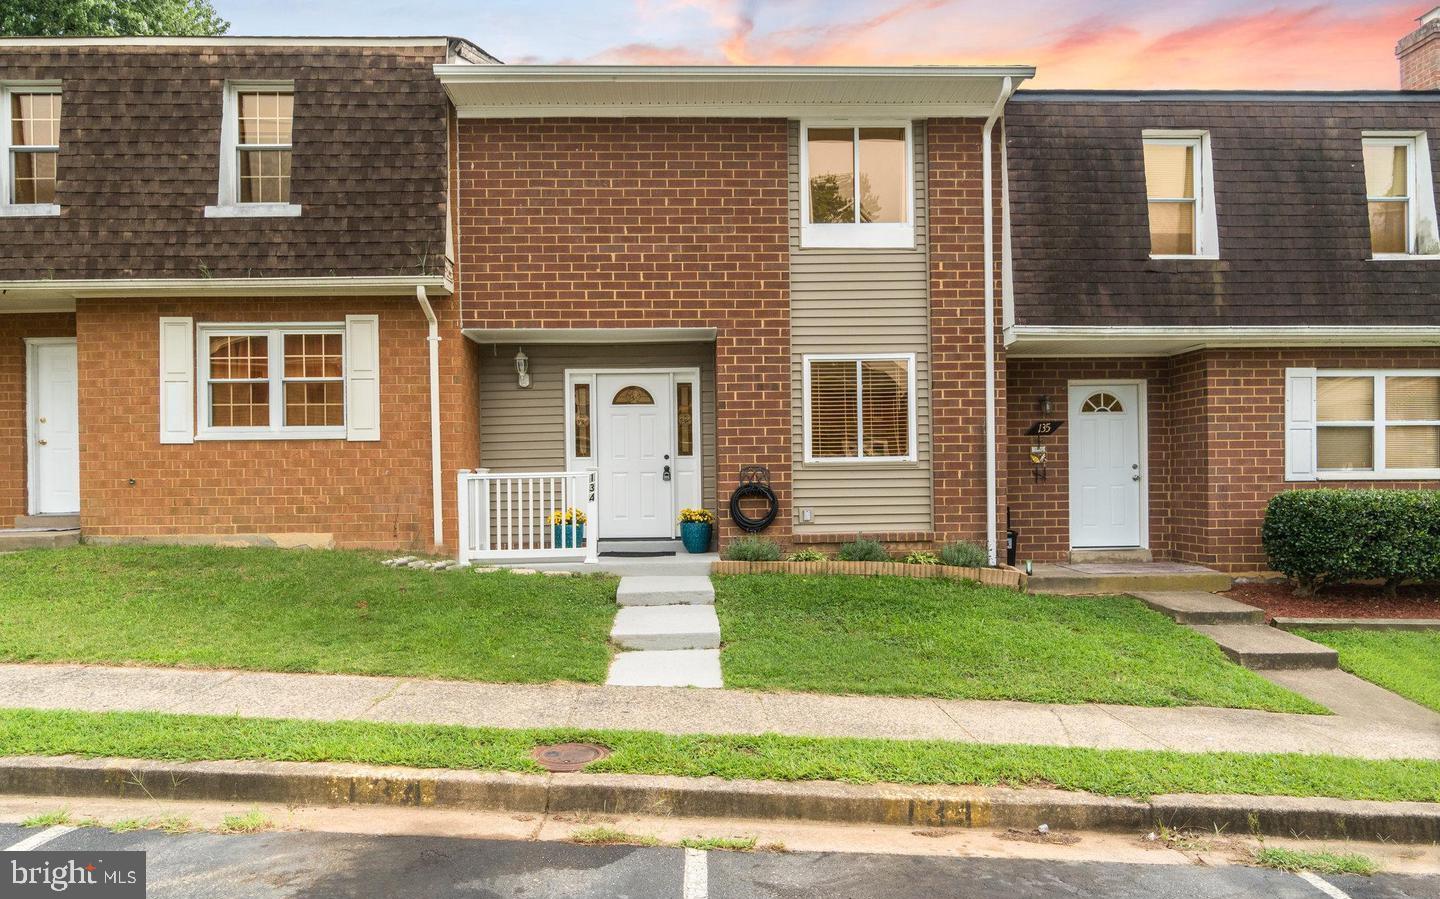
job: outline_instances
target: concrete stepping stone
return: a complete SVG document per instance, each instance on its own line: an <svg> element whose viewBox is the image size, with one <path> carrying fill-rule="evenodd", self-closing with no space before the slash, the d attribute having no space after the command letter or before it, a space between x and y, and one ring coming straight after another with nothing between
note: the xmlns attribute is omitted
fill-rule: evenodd
<svg viewBox="0 0 1440 899"><path fill-rule="evenodd" d="M622 606L707 605L714 605L714 589L711 580L704 576L626 576L621 579L617 589L617 603Z"/></svg>
<svg viewBox="0 0 1440 899"><path fill-rule="evenodd" d="M669 605L665 606L635 606L623 607L618 611L611 634L612 641L623 649L636 650L670 650L717 649L720 645L720 625L714 607L703 605Z"/></svg>
<svg viewBox="0 0 1440 899"><path fill-rule="evenodd" d="M644 686L722 688L722 679L719 650L715 649L685 650L626 652L618 653L613 660L606 683L612 686Z"/></svg>
<svg viewBox="0 0 1440 899"><path fill-rule="evenodd" d="M1250 624L1259 625L1264 623L1264 610L1210 593L1195 591L1166 592L1162 591L1143 591L1130 594L1151 608L1169 616L1180 624Z"/></svg>
<svg viewBox="0 0 1440 899"><path fill-rule="evenodd" d="M1272 627L1224 624L1220 625L1188 625L1192 629L1213 639L1232 660L1247 668L1261 670L1292 669L1332 669L1338 667L1338 654L1335 650Z"/></svg>

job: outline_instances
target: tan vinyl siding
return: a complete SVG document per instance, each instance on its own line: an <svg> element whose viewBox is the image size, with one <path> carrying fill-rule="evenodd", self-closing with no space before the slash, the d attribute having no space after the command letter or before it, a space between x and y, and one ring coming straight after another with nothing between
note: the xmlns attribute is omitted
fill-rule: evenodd
<svg viewBox="0 0 1440 899"><path fill-rule="evenodd" d="M794 517L796 533L848 531L926 531L932 528L929 362L929 284L926 219L925 123L916 121L913 126L916 249L803 249L800 245L799 122L790 123L789 186L790 199L792 390L794 473ZM807 354L904 352L916 354L917 463L804 463L803 356ZM812 509L814 522L802 524L801 509Z"/></svg>
<svg viewBox="0 0 1440 899"><path fill-rule="evenodd" d="M481 346L480 407L479 415L481 466L497 471L562 471L566 464L564 373L566 369L602 369L698 367L702 376L700 385L702 494L706 508L715 509L716 436L714 345L698 344L525 345L533 385L526 389L518 388L514 362L517 346Z"/></svg>

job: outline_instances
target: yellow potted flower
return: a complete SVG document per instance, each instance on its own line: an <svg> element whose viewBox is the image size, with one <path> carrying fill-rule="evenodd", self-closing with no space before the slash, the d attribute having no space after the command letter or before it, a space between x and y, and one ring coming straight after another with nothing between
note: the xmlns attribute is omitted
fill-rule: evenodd
<svg viewBox="0 0 1440 899"><path fill-rule="evenodd" d="M706 509L687 508L682 510L679 517L682 543L689 553L703 553L709 550L715 517L714 513Z"/></svg>
<svg viewBox="0 0 1440 899"><path fill-rule="evenodd" d="M572 548L582 547L585 543L585 531L586 515L584 511L573 507L570 507L562 511L557 509L550 516L550 522L554 530L554 543L555 547Z"/></svg>

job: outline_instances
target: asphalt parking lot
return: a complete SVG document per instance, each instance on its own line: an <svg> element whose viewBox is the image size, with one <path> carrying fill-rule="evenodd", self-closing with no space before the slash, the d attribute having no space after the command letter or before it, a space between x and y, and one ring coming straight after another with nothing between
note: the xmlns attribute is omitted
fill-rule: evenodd
<svg viewBox="0 0 1440 899"><path fill-rule="evenodd" d="M698 852L675 848L579 845L571 843L276 831L250 835L140 831L118 834L98 828L53 832L38 850L91 853L143 850L146 854L148 896L169 899L251 899L369 897L442 899L446 897L603 897L703 899L710 897L895 899L896 895L922 897L1036 897L1042 899L1100 896L1118 899L1269 897L1280 899L1440 899L1440 876L1325 877L1323 886L1293 874L1236 866L1214 867L815 852L758 853ZM0 846L9 848L44 831L0 824Z"/></svg>

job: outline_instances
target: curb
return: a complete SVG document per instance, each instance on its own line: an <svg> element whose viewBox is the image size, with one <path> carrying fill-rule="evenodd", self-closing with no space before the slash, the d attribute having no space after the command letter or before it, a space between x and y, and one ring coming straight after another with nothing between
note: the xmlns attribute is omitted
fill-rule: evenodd
<svg viewBox="0 0 1440 899"><path fill-rule="evenodd" d="M1340 630L1363 629L1390 630L1440 630L1440 619L1391 619L1369 618L1317 618L1277 617L1272 620L1272 626L1284 630Z"/></svg>
<svg viewBox="0 0 1440 899"><path fill-rule="evenodd" d="M551 813L570 812L790 820L925 827L1034 828L1043 823L1058 829L1138 832L1159 825L1255 834L1432 843L1440 839L1440 804L1216 795L1169 795L1143 801L1045 789L841 784L833 782L789 783L641 775L509 773L419 769L328 763L231 761L176 762L55 756L0 759L0 794L261 802L322 805L369 804L411 807Z"/></svg>

